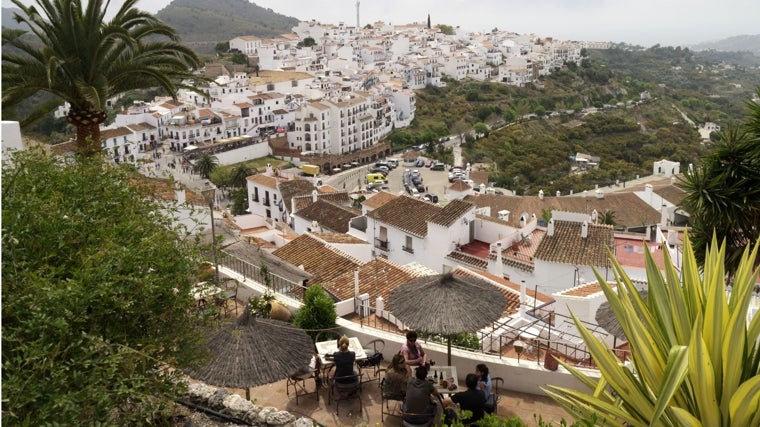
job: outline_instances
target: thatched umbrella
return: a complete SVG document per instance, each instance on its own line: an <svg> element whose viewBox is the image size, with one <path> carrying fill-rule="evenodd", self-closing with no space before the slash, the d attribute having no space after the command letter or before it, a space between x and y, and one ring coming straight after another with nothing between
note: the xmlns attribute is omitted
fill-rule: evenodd
<svg viewBox="0 0 760 427"><path fill-rule="evenodd" d="M613 311L609 302L605 300L598 308L595 314L595 319L598 325L616 338L627 341L624 331ZM646 301L647 295L647 290L641 290L640 293L642 299Z"/></svg>
<svg viewBox="0 0 760 427"><path fill-rule="evenodd" d="M192 377L210 384L225 387L242 388L246 389L246 398L250 400L249 388L278 381L294 373L308 365L315 352L314 343L306 332L288 323L270 319L255 318L250 313L249 307L245 307L243 314L235 321L225 325L208 340L207 346L212 355L211 359L206 366L196 369L188 369L187 373Z"/></svg>
<svg viewBox="0 0 760 427"><path fill-rule="evenodd" d="M421 277L401 285L392 292L389 299L390 311L397 318L411 329L423 332L447 336L448 362L451 366L451 335L475 331L499 319L505 307L505 297L497 288L482 280L467 276L448 274Z"/></svg>

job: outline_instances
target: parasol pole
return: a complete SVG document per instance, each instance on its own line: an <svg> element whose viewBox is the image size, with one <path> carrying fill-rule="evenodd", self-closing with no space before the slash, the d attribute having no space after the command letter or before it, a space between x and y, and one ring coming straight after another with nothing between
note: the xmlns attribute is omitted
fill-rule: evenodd
<svg viewBox="0 0 760 427"><path fill-rule="evenodd" d="M246 399L247 401L251 401L250 394L250 387L246 387Z"/></svg>
<svg viewBox="0 0 760 427"><path fill-rule="evenodd" d="M451 336L449 335L447 335L447 348L448 362L448 366L452 366L451 363Z"/></svg>

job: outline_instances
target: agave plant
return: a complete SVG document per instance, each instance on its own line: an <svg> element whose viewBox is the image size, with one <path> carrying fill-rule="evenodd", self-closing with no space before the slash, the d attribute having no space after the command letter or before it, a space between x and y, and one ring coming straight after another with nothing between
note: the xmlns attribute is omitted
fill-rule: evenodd
<svg viewBox="0 0 760 427"><path fill-rule="evenodd" d="M648 295L644 301L619 263L613 259L615 278L618 285L616 292L597 272L597 277L630 345L633 372L624 366L611 349L588 331L575 316L574 321L601 373L601 378L593 378L573 367L560 361L564 367L590 389L589 393L550 385L544 391L576 418L586 418L596 413L598 425L653 426L759 426L760 420L760 314L748 321L748 312L753 289L759 273L754 267L759 245L745 251L734 276L730 298L726 294L725 244L719 245L715 237L707 252L703 269L699 269L688 236L684 243L684 253L681 275L674 267L667 252L664 272L660 272L651 255L646 256Z"/></svg>

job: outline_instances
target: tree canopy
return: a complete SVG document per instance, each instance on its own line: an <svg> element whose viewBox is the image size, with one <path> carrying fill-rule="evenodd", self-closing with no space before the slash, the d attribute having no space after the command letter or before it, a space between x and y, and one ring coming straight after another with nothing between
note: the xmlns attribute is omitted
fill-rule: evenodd
<svg viewBox="0 0 760 427"><path fill-rule="evenodd" d="M690 232L699 262L703 264L705 251L711 241L714 233L721 241L725 240L727 245L727 269L730 274L736 270L744 248L752 245L760 239L760 145L760 104L748 100L749 113L747 122L740 126L731 126L718 134L718 140L710 152L702 157L698 165L691 170L686 171L683 178L678 184L687 193L680 205L690 214L689 220ZM760 96L760 88L756 91Z"/></svg>
<svg viewBox="0 0 760 427"><path fill-rule="evenodd" d="M11 0L24 13L13 15L17 22L26 24L42 44L42 49L26 40L23 30L3 31L3 45L13 46L13 50L3 49L2 100L3 108L11 107L39 92L47 92L70 104L67 120L77 128L77 145L80 152L87 155L100 151L100 125L107 120L106 107L108 99L130 90L160 86L171 96L175 97L178 88L192 86L182 81L186 79L203 79L191 72L201 64L194 52L180 43L175 30L150 14L135 8L137 0L125 0L115 13L108 9L112 2L101 0L36 0L36 5L26 5L19 0ZM22 126L52 110L57 105L43 104L44 111L36 111L22 122Z"/></svg>
<svg viewBox="0 0 760 427"><path fill-rule="evenodd" d="M194 240L172 222L172 208L151 198L147 191L136 184L126 167L107 166L98 155L91 158L54 158L35 150L16 153L2 170L2 227L2 352L3 422L9 425L135 425L158 423L170 413L183 385L177 372L167 368L187 365L197 360L200 336L194 328L198 316L191 290L196 280L200 256Z"/></svg>

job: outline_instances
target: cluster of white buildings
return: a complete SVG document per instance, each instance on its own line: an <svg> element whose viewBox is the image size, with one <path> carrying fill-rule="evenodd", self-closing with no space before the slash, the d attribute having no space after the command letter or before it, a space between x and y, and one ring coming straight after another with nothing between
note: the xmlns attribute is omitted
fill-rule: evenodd
<svg viewBox="0 0 760 427"><path fill-rule="evenodd" d="M519 86L538 84L538 79L569 62L578 62L583 47L605 48L585 42L569 42L499 31L488 33L466 33L458 30L452 36L419 24L397 26L376 21L370 28L323 24L311 21L299 23L290 34L274 39L243 36L230 40L230 47L247 55L258 71L254 73L230 70L219 64L207 64L203 74L214 79L212 83L198 85L200 91L180 90L175 101L169 98L137 103L118 114L114 123L103 130L103 149L117 161L136 161L158 145L177 151L213 145L231 138L250 137L259 140L266 136L285 138L288 142L280 144L291 151L291 160L303 155L344 155L376 147L381 139L393 129L408 126L415 117L416 101L414 89L445 85L444 76L457 80L470 79L501 82ZM309 38L316 43L310 47L299 46L299 42Z"/></svg>

